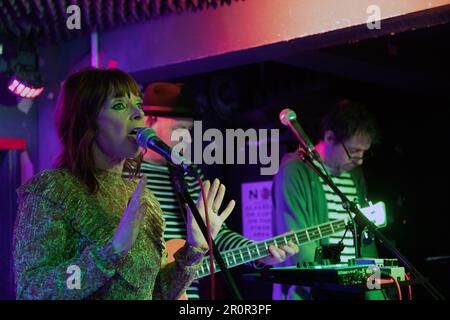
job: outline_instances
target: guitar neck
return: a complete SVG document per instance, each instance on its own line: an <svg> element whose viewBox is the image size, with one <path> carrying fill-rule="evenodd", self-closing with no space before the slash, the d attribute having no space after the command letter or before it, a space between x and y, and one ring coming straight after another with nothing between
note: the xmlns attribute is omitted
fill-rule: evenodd
<svg viewBox="0 0 450 320"><path fill-rule="evenodd" d="M347 219L341 219L300 230L285 235L281 235L264 241L254 243L241 247L222 252L221 255L228 269L230 268L263 258L269 255L268 247L272 245L276 246L285 245L290 241L296 243L297 245L301 245L328 237L338 232L345 230L347 223ZM210 267L209 256L207 256L202 260L200 269L196 274L195 279L201 278L210 274ZM214 261L214 268L215 272L221 271L216 261Z"/></svg>

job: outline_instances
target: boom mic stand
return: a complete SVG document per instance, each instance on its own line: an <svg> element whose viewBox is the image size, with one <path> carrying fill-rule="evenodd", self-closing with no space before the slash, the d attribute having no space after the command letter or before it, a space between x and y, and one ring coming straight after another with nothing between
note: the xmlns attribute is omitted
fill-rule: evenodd
<svg viewBox="0 0 450 320"><path fill-rule="evenodd" d="M350 201L337 187L333 182L313 161L314 155L309 152L307 147L300 139L300 147L299 149L301 158L341 199L344 209L354 214L354 217L350 215L359 230L361 231L367 228L379 242L411 272L411 275L418 279L435 300L445 300L444 296L430 283L428 279L423 276L401 253L378 229L371 221L367 219L354 202ZM358 245L357 247L359 252L360 245ZM360 235L358 239L359 243Z"/></svg>

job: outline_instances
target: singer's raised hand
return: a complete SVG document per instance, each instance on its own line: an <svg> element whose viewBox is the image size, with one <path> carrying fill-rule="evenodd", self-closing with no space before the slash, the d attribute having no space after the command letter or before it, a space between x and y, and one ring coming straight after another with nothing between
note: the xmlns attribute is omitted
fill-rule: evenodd
<svg viewBox="0 0 450 320"><path fill-rule="evenodd" d="M235 206L235 201L231 200L222 212L219 213L225 194L226 188L218 179L215 179L212 186L208 180L204 184L208 214L210 226L210 231L213 239L215 238L225 220L226 220L233 210ZM190 210L188 210L187 237L187 241L190 245L206 249L208 248L208 244L201 231ZM206 223L205 216L205 210L201 191L197 203L198 210L204 222Z"/></svg>
<svg viewBox="0 0 450 320"><path fill-rule="evenodd" d="M139 231L139 227L142 219L144 208L142 200L146 184L147 179L144 174L131 197L129 203L122 216L113 238L113 245L116 250L122 254L126 254L132 247L137 237Z"/></svg>

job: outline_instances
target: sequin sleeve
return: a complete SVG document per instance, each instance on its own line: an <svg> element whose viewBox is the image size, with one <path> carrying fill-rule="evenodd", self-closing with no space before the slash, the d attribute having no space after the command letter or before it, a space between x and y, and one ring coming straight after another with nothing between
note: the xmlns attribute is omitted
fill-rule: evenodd
<svg viewBox="0 0 450 320"><path fill-rule="evenodd" d="M14 235L14 251L16 290L16 299L82 299L86 298L107 283L115 273L115 269L122 257L114 249L111 241L100 244L96 243L88 244L82 248L76 248L72 239L77 236L63 218L64 209L48 199L39 195L28 193L19 198L19 206Z"/></svg>
<svg viewBox="0 0 450 320"><path fill-rule="evenodd" d="M153 295L154 299L171 300L177 299L186 291L200 267L200 263L205 255L206 251L199 248L190 246L186 244L174 254L175 261L167 264L167 253L165 250L162 257L162 267L156 281Z"/></svg>

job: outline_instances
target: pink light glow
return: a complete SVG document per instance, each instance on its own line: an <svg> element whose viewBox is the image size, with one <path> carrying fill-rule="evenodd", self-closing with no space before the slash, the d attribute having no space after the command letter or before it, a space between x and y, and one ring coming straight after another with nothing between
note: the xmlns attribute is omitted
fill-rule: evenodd
<svg viewBox="0 0 450 320"><path fill-rule="evenodd" d="M8 87L9 90L15 94L25 98L29 98L31 99L35 98L41 94L45 87L37 88L27 86L19 81L15 78L13 78L10 83Z"/></svg>
<svg viewBox="0 0 450 320"><path fill-rule="evenodd" d="M19 80L18 82L15 78L12 83L8 88L10 91L14 91L17 86L19 85Z"/></svg>
<svg viewBox="0 0 450 320"><path fill-rule="evenodd" d="M107 68L109 69L114 68L118 68L118 61L113 59L109 59L108 61Z"/></svg>
<svg viewBox="0 0 450 320"><path fill-rule="evenodd" d="M20 96L24 97L28 95L31 89L29 87L25 87L25 88L20 94Z"/></svg>
<svg viewBox="0 0 450 320"><path fill-rule="evenodd" d="M26 98L30 98L34 97L34 92L35 94L36 90L35 88L31 88L30 92L27 94Z"/></svg>
<svg viewBox="0 0 450 320"><path fill-rule="evenodd" d="M24 89L25 87L21 82L17 88L16 88L14 92L15 92L15 94L19 95Z"/></svg>
<svg viewBox="0 0 450 320"><path fill-rule="evenodd" d="M36 97L40 95L44 89L44 87L40 87L42 88L36 89L36 91L34 95L34 97Z"/></svg>

